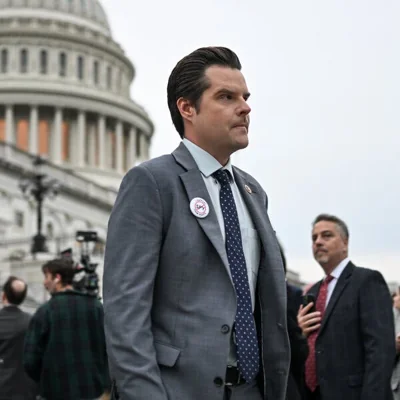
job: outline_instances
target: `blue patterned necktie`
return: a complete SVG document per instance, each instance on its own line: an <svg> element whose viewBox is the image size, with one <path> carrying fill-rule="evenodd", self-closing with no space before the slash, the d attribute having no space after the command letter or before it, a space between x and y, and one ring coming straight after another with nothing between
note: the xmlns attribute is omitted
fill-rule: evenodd
<svg viewBox="0 0 400 400"><path fill-rule="evenodd" d="M235 333L237 350L238 366L240 372L246 381L249 382L255 378L259 371L259 350L256 329L252 309L251 297L245 258L243 250L241 233L237 211L230 183L230 172L227 170L217 170L212 176L221 184L220 195L220 202L223 215L225 230L225 245L232 278L236 292L237 298L237 309L235 323Z"/></svg>

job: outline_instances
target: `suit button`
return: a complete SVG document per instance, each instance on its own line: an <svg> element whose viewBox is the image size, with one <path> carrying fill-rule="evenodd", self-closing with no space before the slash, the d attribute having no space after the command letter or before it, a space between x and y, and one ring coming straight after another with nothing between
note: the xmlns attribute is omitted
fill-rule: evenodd
<svg viewBox="0 0 400 400"><path fill-rule="evenodd" d="M222 333L225 334L229 333L230 329L230 327L229 326L225 324L226 325L222 325L221 330Z"/></svg>
<svg viewBox="0 0 400 400"><path fill-rule="evenodd" d="M217 387L221 387L223 385L223 381L221 377L217 377L214 379L214 383Z"/></svg>

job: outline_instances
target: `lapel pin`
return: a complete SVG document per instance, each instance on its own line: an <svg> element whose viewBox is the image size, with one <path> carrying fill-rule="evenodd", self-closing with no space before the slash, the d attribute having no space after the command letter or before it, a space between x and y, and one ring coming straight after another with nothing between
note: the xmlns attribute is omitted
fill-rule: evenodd
<svg viewBox="0 0 400 400"><path fill-rule="evenodd" d="M190 205L190 209L193 215L199 218L204 218L208 216L209 212L209 206L207 202L203 199L198 197L191 199Z"/></svg>
<svg viewBox="0 0 400 400"><path fill-rule="evenodd" d="M247 185L244 186L246 191L250 194L252 194L252 189Z"/></svg>

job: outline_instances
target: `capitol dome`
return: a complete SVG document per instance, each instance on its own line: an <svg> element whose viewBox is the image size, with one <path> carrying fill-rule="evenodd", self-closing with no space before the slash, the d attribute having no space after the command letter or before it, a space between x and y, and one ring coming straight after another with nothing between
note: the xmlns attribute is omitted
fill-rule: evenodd
<svg viewBox="0 0 400 400"><path fill-rule="evenodd" d="M101 5L98 0L0 0L0 8L4 15L4 10L7 10L8 15L20 15L20 9L26 15L30 14L32 17L40 15L43 18L46 12L52 18L64 20L69 16L82 19L81 23L94 26L96 25L104 32L110 32L110 28L108 22L107 17Z"/></svg>
<svg viewBox="0 0 400 400"><path fill-rule="evenodd" d="M0 0L0 141L20 151L42 156L52 163L105 186L118 187L124 173L134 165L149 158L150 143L154 128L153 124L145 110L130 97L130 88L135 76L135 69L122 48L113 38L105 12L98 0Z"/></svg>

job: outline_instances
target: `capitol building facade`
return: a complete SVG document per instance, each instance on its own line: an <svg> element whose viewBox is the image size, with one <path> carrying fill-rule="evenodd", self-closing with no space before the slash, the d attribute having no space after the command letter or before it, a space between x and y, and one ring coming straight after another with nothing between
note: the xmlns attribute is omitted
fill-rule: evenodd
<svg viewBox="0 0 400 400"><path fill-rule="evenodd" d="M152 122L144 109L130 98L130 86L135 77L135 68L112 36L105 12L97 0L0 0L0 284L11 274L24 278L29 282L29 302L33 308L47 297L43 290L40 264L46 259L55 257L65 248L72 247L74 254L79 255L80 244L75 241L75 231L80 230L97 231L100 241L92 247L94 261L99 262L98 273L102 273L102 257L108 219L122 176L133 166L149 158L149 150L154 128ZM32 179L38 172L33 160L39 156L45 161L40 172L50 180L55 180L59 187L57 196L53 199L46 198L43 205L43 233L47 238L49 253L32 255L30 251L31 241L37 230L37 213L35 200L24 197L19 185L23 179Z"/></svg>

